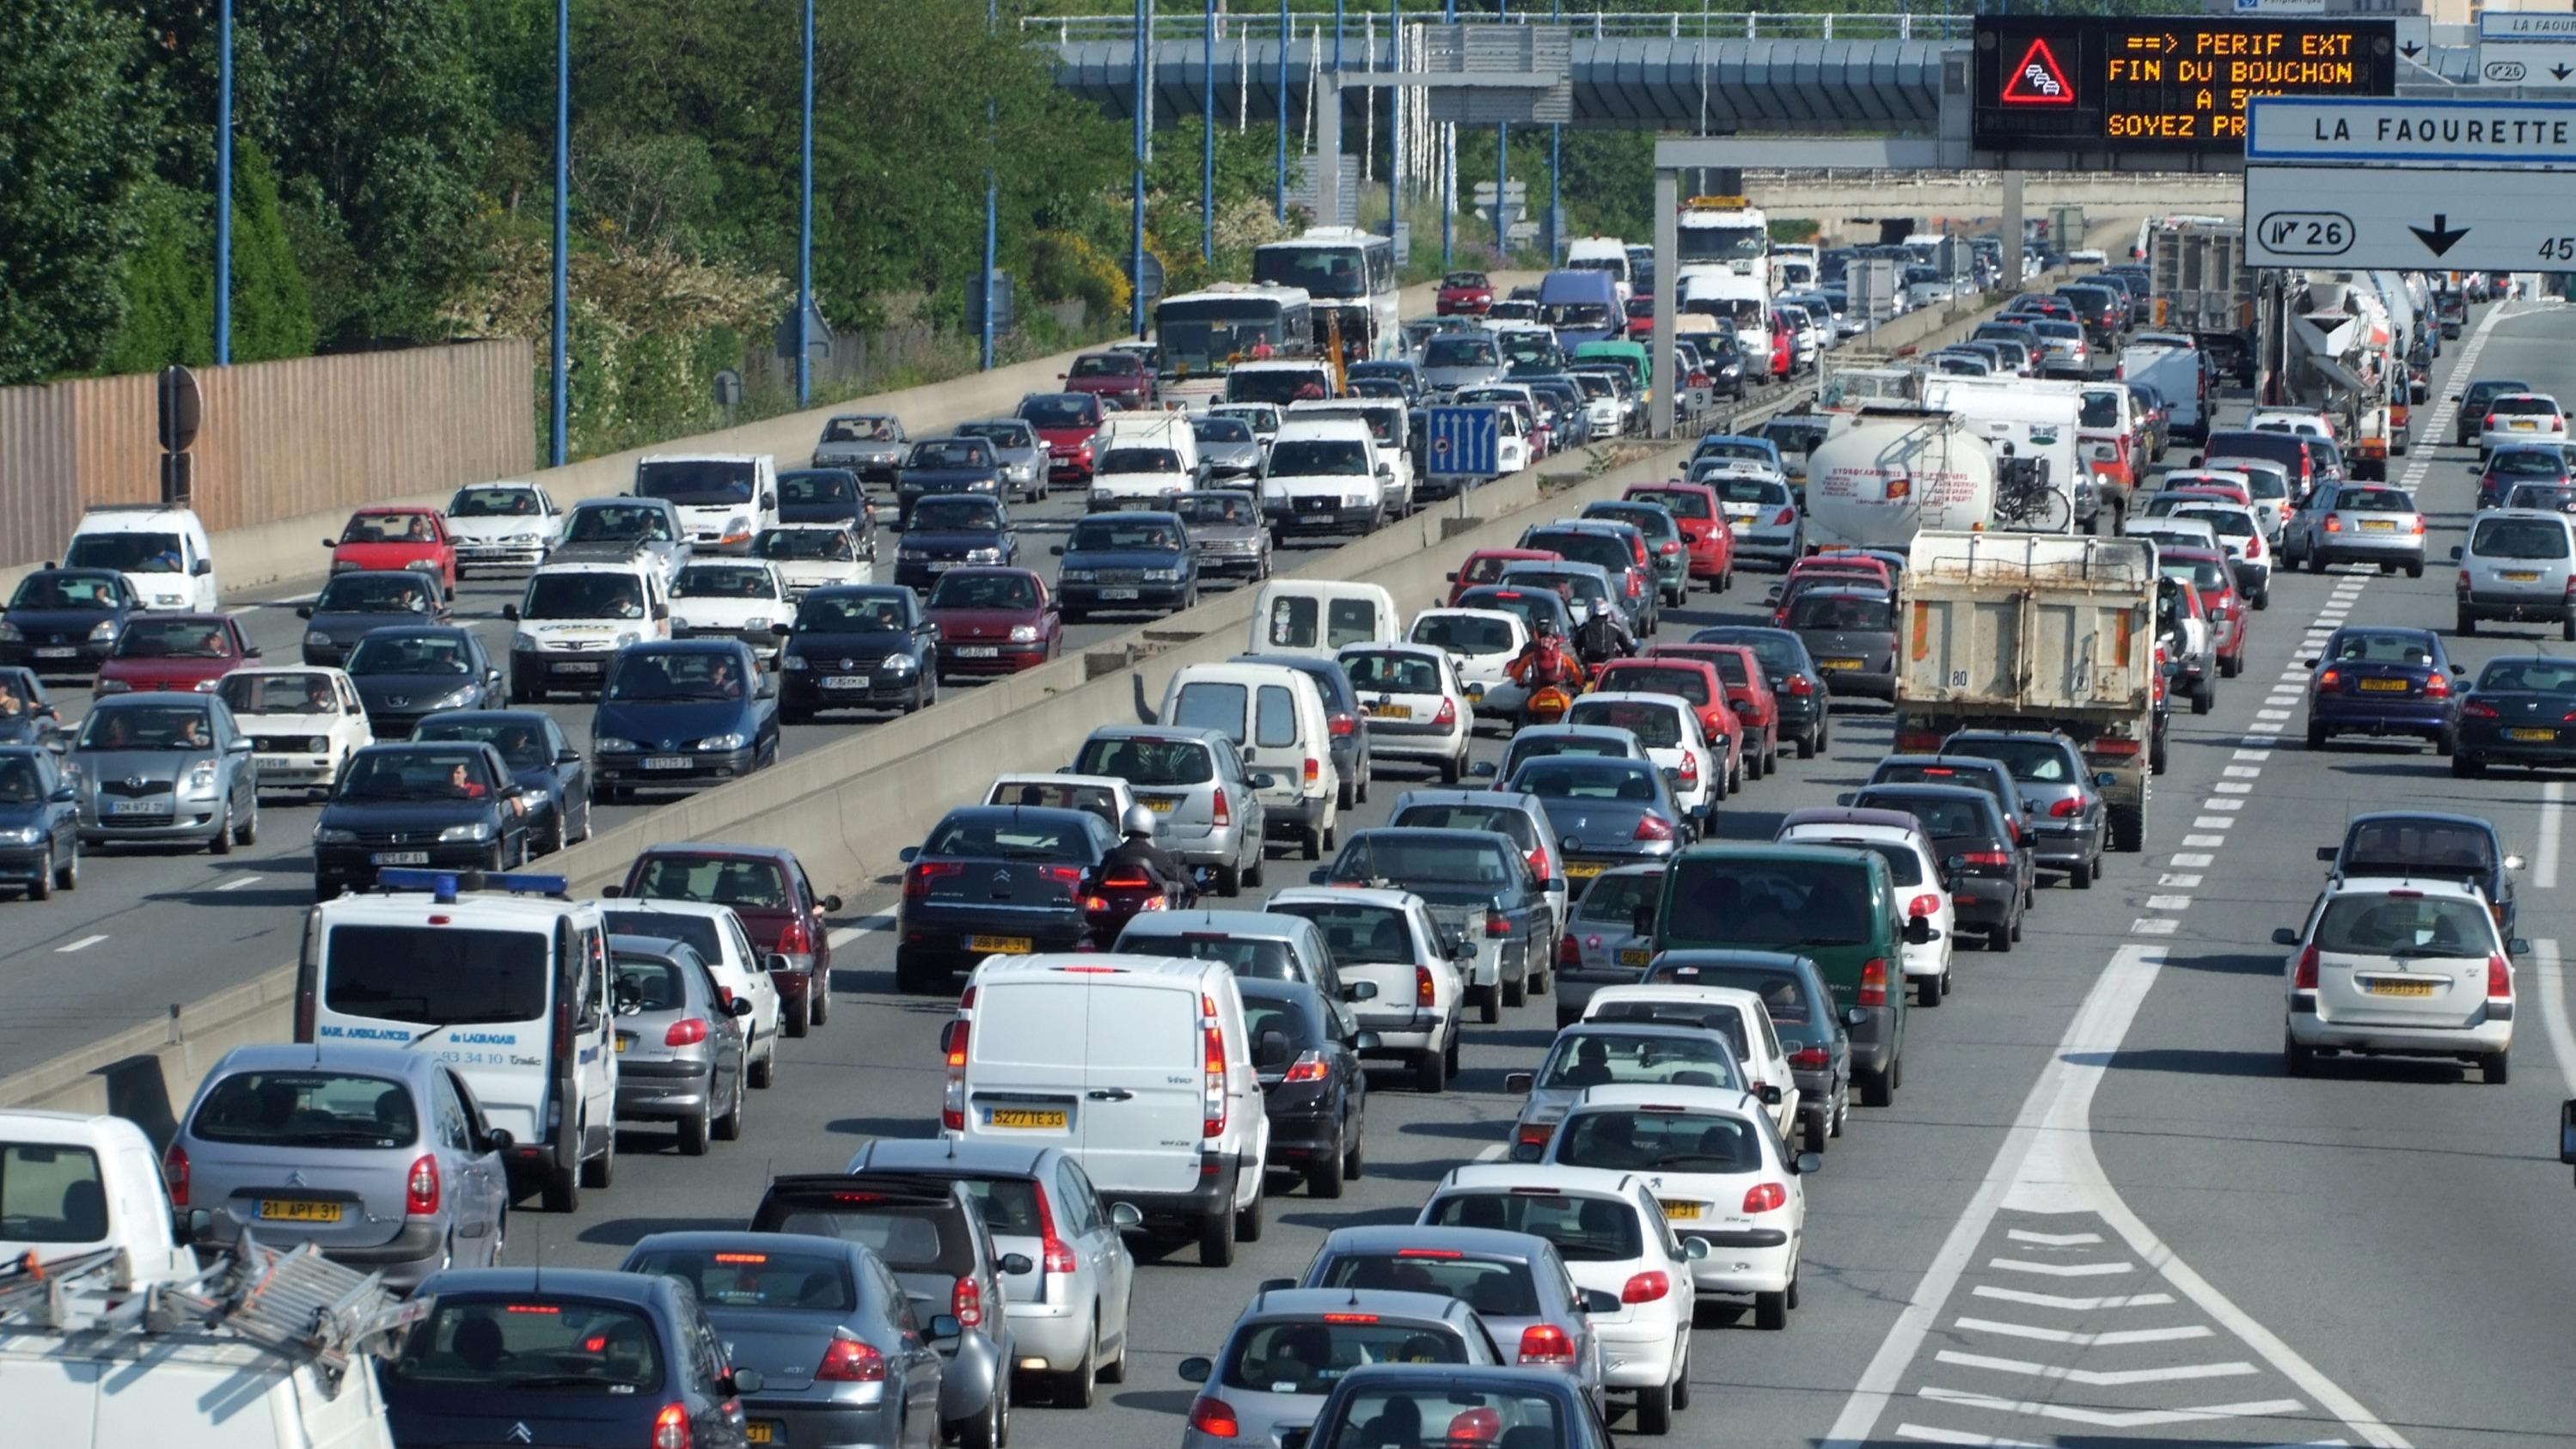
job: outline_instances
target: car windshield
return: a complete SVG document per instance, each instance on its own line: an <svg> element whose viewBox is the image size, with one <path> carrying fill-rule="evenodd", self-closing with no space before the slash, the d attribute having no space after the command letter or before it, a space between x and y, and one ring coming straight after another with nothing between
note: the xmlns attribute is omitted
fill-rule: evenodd
<svg viewBox="0 0 2576 1449"><path fill-rule="evenodd" d="M413 675L466 677L471 673L471 662L463 638L445 634L417 634L380 630L363 637L348 658L346 669L352 676Z"/></svg>
<svg viewBox="0 0 2576 1449"><path fill-rule="evenodd" d="M894 432L892 419L887 417L861 415L834 418L827 423L821 437L822 442L893 441Z"/></svg>
<svg viewBox="0 0 2576 1449"><path fill-rule="evenodd" d="M1439 648L1454 655L1479 656L1507 653L1514 649L1518 636L1508 619L1470 614L1425 614L1416 618L1410 634L1412 642Z"/></svg>
<svg viewBox="0 0 2576 1449"><path fill-rule="evenodd" d="M848 531L838 528L778 528L763 531L755 537L753 552L758 558L780 561L850 562L856 558L855 547ZM917 504L916 519L921 510Z"/></svg>
<svg viewBox="0 0 2576 1449"><path fill-rule="evenodd" d="M981 440L965 439L928 440L915 446L904 466L911 470L971 469L992 466L993 459L988 445Z"/></svg>
<svg viewBox="0 0 2576 1449"><path fill-rule="evenodd" d="M1461 1364L1467 1361L1462 1340L1451 1328L1383 1319L1375 1313L1349 1312L1280 1321L1257 1321L1240 1329L1230 1340L1221 1377L1226 1386L1255 1393L1321 1396L1352 1369L1383 1363Z"/></svg>
<svg viewBox="0 0 2576 1449"><path fill-rule="evenodd" d="M644 612L644 586L637 576L625 573L599 572L540 573L531 579L520 608L523 620L614 619L640 619Z"/></svg>
<svg viewBox="0 0 2576 1449"><path fill-rule="evenodd" d="M807 596L798 609L795 626L798 633L900 633L910 628L910 617L902 599L883 596Z"/></svg>
<svg viewBox="0 0 2576 1449"><path fill-rule="evenodd" d="M179 536L169 533L102 532L75 534L62 561L66 566L114 570L125 573L170 574L180 572L182 556Z"/></svg>
<svg viewBox="0 0 2576 1449"><path fill-rule="evenodd" d="M2411 632L2347 631L2336 636L2329 656L2336 662L2394 663L2415 667L2428 667L2432 659L2428 635Z"/></svg>
<svg viewBox="0 0 2576 1449"><path fill-rule="evenodd" d="M1406 912L1400 908L1356 902L1278 901L1268 908L1283 914L1298 915L1314 923L1323 933L1333 960L1345 964L1415 964L1416 958L1412 929Z"/></svg>
<svg viewBox="0 0 2576 1449"><path fill-rule="evenodd" d="M550 997L550 935L541 930L478 929L454 925L428 931L412 925L344 923L330 926L323 953L323 1004L335 1015L394 1021L420 1026L539 1021L545 1017Z"/></svg>
<svg viewBox="0 0 2576 1449"><path fill-rule="evenodd" d="M996 532L1003 527L1001 512L995 500L977 497L952 496L924 498L914 505L910 529L920 531Z"/></svg>
<svg viewBox="0 0 2576 1449"><path fill-rule="evenodd" d="M419 742L454 741L491 744L513 770L531 770L553 765L555 755L542 728L532 719L503 716L471 716L460 718L452 714L440 714L423 721L413 736Z"/></svg>
<svg viewBox="0 0 2576 1449"><path fill-rule="evenodd" d="M950 609L1035 610L1040 606L1039 585L1033 576L1017 572L952 572L942 576L927 599L927 607L932 610Z"/></svg>
<svg viewBox="0 0 2576 1449"><path fill-rule="evenodd" d="M76 749L95 751L142 750L148 751L169 750L200 751L212 748L211 722L205 708L188 705L94 708L83 723Z"/></svg>
<svg viewBox="0 0 2576 1449"><path fill-rule="evenodd" d="M1258 512L1256 502L1246 494L1207 494L1183 493L1173 504L1174 511L1187 523L1194 527L1221 526L1247 527L1257 522Z"/></svg>
<svg viewBox="0 0 2576 1449"><path fill-rule="evenodd" d="M670 541L674 537L669 516L662 510L635 504L602 503L577 506L564 534L568 542L594 542Z"/></svg>
<svg viewBox="0 0 2576 1449"><path fill-rule="evenodd" d="M447 510L448 517L453 518L534 517L542 511L534 490L519 488L465 488L453 496Z"/></svg>
<svg viewBox="0 0 2576 1449"><path fill-rule="evenodd" d="M662 1248L638 1252L621 1269L626 1272L675 1278L689 1285L708 1309L776 1309L805 1314L850 1312L857 1305L856 1288L842 1258L808 1251L732 1246L725 1248Z"/></svg>
<svg viewBox="0 0 2576 1449"><path fill-rule="evenodd" d="M315 614L358 613L428 613L435 587L424 574L409 569L344 573L327 581L311 606Z"/></svg>
<svg viewBox="0 0 2576 1449"><path fill-rule="evenodd" d="M1096 738L1086 741L1074 763L1074 773L1124 779L1136 786L1171 787L1206 783L1214 778L1214 767L1207 745L1193 740L1178 741L1131 738Z"/></svg>
<svg viewBox="0 0 2576 1449"><path fill-rule="evenodd" d="M349 761L335 798L342 801L427 800L479 800L492 798L495 784L481 752L402 750L363 750Z"/></svg>
<svg viewBox="0 0 2576 1449"><path fill-rule="evenodd" d="M1436 659L1410 653L1386 652L1357 652L1340 655L1341 665L1355 690L1421 695L1441 694L1443 689L1440 664Z"/></svg>
<svg viewBox="0 0 2576 1449"><path fill-rule="evenodd" d="M1368 476L1368 446L1357 439L1326 438L1283 438L1275 444L1269 468L1271 477Z"/></svg>
<svg viewBox="0 0 2576 1449"><path fill-rule="evenodd" d="M1499 1261L1443 1251L1435 1255L1394 1250L1366 1250L1335 1253L1312 1275L1311 1288L1381 1290L1426 1293L1463 1301L1487 1318L1532 1317L1541 1311L1529 1267L1525 1262ZM1402 1440L1409 1449L1420 1440Z"/></svg>
<svg viewBox="0 0 2576 1449"><path fill-rule="evenodd" d="M1688 1174L1738 1174L1759 1172L1764 1164L1757 1126L1747 1118L1723 1114L1644 1109L1586 1110L1569 1115L1560 1129L1552 1159L1559 1164L1615 1171Z"/></svg>
<svg viewBox="0 0 2576 1449"><path fill-rule="evenodd" d="M2317 922L2312 942L2320 952L2398 957L2483 957L2495 952L2496 944L2491 916L2480 902L2453 897L2433 897L2410 893L2340 896L2330 901Z"/></svg>
<svg viewBox="0 0 2576 1449"><path fill-rule="evenodd" d="M1078 825L1015 811L1000 813L980 811L946 819L934 828L920 853L929 857L987 860L1088 860L1095 850L1093 839Z"/></svg>
<svg viewBox="0 0 2576 1449"><path fill-rule="evenodd" d="M1578 1025L1560 1032L1535 1080L1541 1088L1576 1089L1605 1085L1642 1084L1693 1086L1724 1089L1740 1087L1736 1051L1722 1034L1701 1030L1658 1032L1627 1028L1613 1031L1588 1029Z"/></svg>
<svg viewBox="0 0 2576 1449"><path fill-rule="evenodd" d="M730 652L645 650L629 652L618 660L604 697L613 701L718 701L743 699L746 686L737 658Z"/></svg>
<svg viewBox="0 0 2576 1449"><path fill-rule="evenodd" d="M780 501L789 505L810 505L856 501L857 494L850 475L835 471L801 471L782 474L779 481Z"/></svg>
<svg viewBox="0 0 2576 1449"><path fill-rule="evenodd" d="M1554 1193L1521 1187L1510 1191L1460 1191L1435 1197L1423 1221L1442 1226L1481 1227L1529 1234L1550 1240L1566 1262L1623 1262L1643 1256L1644 1240L1640 1212L1634 1203L1619 1199Z"/></svg>
<svg viewBox="0 0 2576 1449"><path fill-rule="evenodd" d="M202 620L136 618L129 620L117 639L113 653L120 659L220 659L234 657L229 633L221 624Z"/></svg>
<svg viewBox="0 0 2576 1449"><path fill-rule="evenodd" d="M1893 628L1893 602L1888 596L1810 592L1799 595L1791 604L1788 623L1792 629L1886 631Z"/></svg>
<svg viewBox="0 0 2576 1449"><path fill-rule="evenodd" d="M491 1391L623 1396L658 1387L663 1378L658 1333L642 1311L624 1305L539 1295L533 1292L499 1299L440 1294L433 1311L413 1328L388 1375L399 1383L472 1385Z"/></svg>
<svg viewBox="0 0 2576 1449"><path fill-rule="evenodd" d="M1710 945L1787 950L1856 944L1871 939L1875 922L1871 874L1858 861L1807 859L1697 859L1685 854L1669 870L1668 915L1660 930L1667 939Z"/></svg>
<svg viewBox="0 0 2576 1449"><path fill-rule="evenodd" d="M1332 880L1352 884L1381 880L1404 884L1462 885L1497 892L1512 883L1517 872L1507 852L1492 842L1456 836L1423 834L1400 830L1360 832L1344 844L1331 869Z"/></svg>
<svg viewBox="0 0 2576 1449"><path fill-rule="evenodd" d="M1578 697L1566 722L1589 726L1626 729L1635 734L1641 744L1649 748L1674 749L1683 748L1682 712L1671 706L1640 701ZM1631 682L1622 676L1613 675L1617 686L1626 688Z"/></svg>
<svg viewBox="0 0 2576 1449"><path fill-rule="evenodd" d="M117 605L119 592L116 581L110 576L39 572L23 579L10 600L9 608L22 611L37 610L110 609Z"/></svg>
<svg viewBox="0 0 2576 1449"><path fill-rule="evenodd" d="M2482 558L2502 558L2524 560L2564 560L2570 555L2569 529L2563 522L2552 520L2489 517L2478 520L2473 528L2469 552Z"/></svg>
<svg viewBox="0 0 2576 1449"><path fill-rule="evenodd" d="M1066 547L1067 555L1078 552L1173 552L1182 546L1178 531L1169 521L1155 518L1120 518L1103 516L1084 519L1073 525Z"/></svg>
<svg viewBox="0 0 2576 1449"><path fill-rule="evenodd" d="M1621 759L1597 761L1539 758L1517 766L1509 780L1510 788L1546 799L1618 801L1654 808L1663 803L1656 768L1651 762Z"/></svg>
<svg viewBox="0 0 2576 1449"><path fill-rule="evenodd" d="M319 673L260 674L237 672L226 676L219 684L216 693L237 715L332 714L339 713L339 696L331 678Z"/></svg>
<svg viewBox="0 0 2576 1449"><path fill-rule="evenodd" d="M638 898L680 900L759 909L783 909L793 905L777 863L762 858L674 855L650 856L627 893Z"/></svg>
<svg viewBox="0 0 2576 1449"><path fill-rule="evenodd" d="M2497 659L2488 664L2478 677L2476 688L2482 691L2526 691L2559 694L2576 693L2576 662L2545 658Z"/></svg>
<svg viewBox="0 0 2576 1449"><path fill-rule="evenodd" d="M2070 759L2067 747L2056 741L1973 737L1952 740L1943 746L1943 753L2002 762L2017 782L2056 785L2073 783L2081 778L2078 768Z"/></svg>
<svg viewBox="0 0 2576 1449"><path fill-rule="evenodd" d="M2414 502L2410 495L2398 490L2382 488L2347 489L2338 490L2335 499L2336 511L2410 514L2416 511Z"/></svg>
<svg viewBox="0 0 2576 1449"><path fill-rule="evenodd" d="M1020 409L1020 417L1040 428L1072 428L1097 426L1100 404L1086 397L1047 396L1026 399Z"/></svg>
<svg viewBox="0 0 2576 1449"><path fill-rule="evenodd" d="M191 1135L208 1141L290 1148L390 1149L413 1144L419 1137L418 1114L410 1091L400 1082L377 1076L315 1069L240 1072L224 1077L204 1093L190 1127Z"/></svg>
<svg viewBox="0 0 2576 1449"><path fill-rule="evenodd" d="M692 564L682 570L672 584L671 593L674 598L739 599L776 599L778 588L770 571L759 567L729 564Z"/></svg>

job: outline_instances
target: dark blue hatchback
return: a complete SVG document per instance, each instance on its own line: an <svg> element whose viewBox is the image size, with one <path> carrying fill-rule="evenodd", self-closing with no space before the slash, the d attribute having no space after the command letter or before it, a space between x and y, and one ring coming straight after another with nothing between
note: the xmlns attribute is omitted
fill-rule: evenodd
<svg viewBox="0 0 2576 1449"><path fill-rule="evenodd" d="M18 665L61 676L90 675L104 662L127 618L142 605L123 575L106 569L65 569L48 566L23 577L8 603L5 623L0 623L0 665Z"/></svg>
<svg viewBox="0 0 2576 1449"><path fill-rule="evenodd" d="M2440 756L2452 756L2457 738L2457 698L2451 677L2464 671L2449 661L2439 636L2429 630L2375 626L2345 626L2331 634L2319 655L2306 661L2314 676L2308 693L2307 748L2321 751L2333 735L2413 736L2431 742Z"/></svg>
<svg viewBox="0 0 2576 1449"><path fill-rule="evenodd" d="M593 719L593 764L599 789L611 800L624 799L638 790L678 789L722 783L774 763L781 744L775 681L762 675L749 648L737 639L708 639L629 646L617 656Z"/></svg>

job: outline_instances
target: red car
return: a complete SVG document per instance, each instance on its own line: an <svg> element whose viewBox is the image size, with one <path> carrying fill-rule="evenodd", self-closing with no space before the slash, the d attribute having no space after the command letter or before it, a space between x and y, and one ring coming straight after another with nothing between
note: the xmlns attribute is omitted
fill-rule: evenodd
<svg viewBox="0 0 2576 1449"><path fill-rule="evenodd" d="M224 675L257 662L262 652L250 642L239 621L228 614L135 614L124 626L93 684L95 693L183 691L212 692Z"/></svg>
<svg viewBox="0 0 2576 1449"><path fill-rule="evenodd" d="M1436 294L1435 307L1438 315L1483 315L1489 311L1494 300L1494 290L1487 273L1463 271L1450 273L1443 281Z"/></svg>
<svg viewBox="0 0 2576 1449"><path fill-rule="evenodd" d="M1452 585L1447 603L1454 607L1460 595L1470 588L1499 582L1504 569L1510 564L1520 562L1561 562L1563 555L1552 550L1519 548L1486 548L1472 552L1458 570L1448 575Z"/></svg>
<svg viewBox="0 0 2576 1449"><path fill-rule="evenodd" d="M1049 483L1068 481L1088 485L1094 473L1093 440L1106 414L1098 396L1085 392L1025 395L1015 415L1030 424L1050 450Z"/></svg>
<svg viewBox="0 0 2576 1449"><path fill-rule="evenodd" d="M732 907L760 954L781 957L770 972L781 998L782 1027L787 1036L800 1037L828 1018L832 957L826 914L843 908L839 896L818 894L794 853L774 846L690 843L651 847L636 858L623 885L604 890L605 896L715 903Z"/></svg>
<svg viewBox="0 0 2576 1449"><path fill-rule="evenodd" d="M1625 335L1629 340L1643 342L1650 338L1653 327L1654 300L1651 294L1632 296L1625 305Z"/></svg>
<svg viewBox="0 0 2576 1449"><path fill-rule="evenodd" d="M457 581L456 548L441 514L431 508L376 507L357 510L338 540L323 540L331 550L330 573L416 568L437 574L452 595Z"/></svg>
<svg viewBox="0 0 2576 1449"><path fill-rule="evenodd" d="M1794 336L1783 315L1773 311L1768 318L1769 349L1771 376L1776 380L1786 379L1794 375L1796 358Z"/></svg>
<svg viewBox="0 0 2576 1449"><path fill-rule="evenodd" d="M1676 697L1687 703L1698 718L1704 735L1712 742L1724 739L1721 796L1736 792L1750 774L1759 774L1758 765L1749 765L1744 749L1746 728L1731 706L1716 665L1705 660L1673 655L1654 655L1608 661L1594 673L1591 690L1648 692Z"/></svg>
<svg viewBox="0 0 2576 1449"><path fill-rule="evenodd" d="M1778 770L1780 715L1776 695L1759 659L1750 646L1677 642L1651 644L1644 657L1670 657L1704 660L1715 666L1725 687L1730 706L1735 711L1749 742L1745 766L1749 777L1767 776Z"/></svg>
<svg viewBox="0 0 2576 1449"><path fill-rule="evenodd" d="M946 571L929 594L924 610L937 629L938 668L942 675L1010 675L1056 658L1062 646L1062 622L1058 603L1039 574L1025 568L969 567Z"/></svg>
<svg viewBox="0 0 2576 1449"><path fill-rule="evenodd" d="M1117 402L1122 408L1132 411L1152 406L1157 378L1144 357L1134 352L1112 351L1078 355L1067 374L1059 374L1069 392L1086 393Z"/></svg>
<svg viewBox="0 0 2576 1449"><path fill-rule="evenodd" d="M1676 518L1689 557L1688 578L1709 581L1712 591L1723 592L1732 582L1735 541L1715 488L1705 484L1674 481L1630 486L1623 495L1625 500L1650 502L1663 507Z"/></svg>
<svg viewBox="0 0 2576 1449"><path fill-rule="evenodd" d="M2211 631L2221 677L2236 677L2242 670L2250 623L2247 602L2236 588L2232 569L2224 552L2176 546L2156 551L2160 568L2177 574L2186 564L2191 571L2187 576L2197 590Z"/></svg>

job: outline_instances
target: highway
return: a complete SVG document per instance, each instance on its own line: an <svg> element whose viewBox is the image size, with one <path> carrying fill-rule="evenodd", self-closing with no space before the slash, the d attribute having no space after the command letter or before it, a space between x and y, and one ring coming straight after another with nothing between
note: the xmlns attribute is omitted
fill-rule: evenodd
<svg viewBox="0 0 2576 1449"><path fill-rule="evenodd" d="M1736 1323L1699 1333L1683 1436L1732 1445L2576 1445L2576 1378L2567 1373L2566 1304L2576 1301L2576 1260L2562 1247L2571 1187L2551 1155L2558 1100L2576 1092L2564 989L2563 785L2512 772L2459 782L2425 749L2352 743L2315 755L2298 746L2303 650L2341 621L2448 625L2449 568L2470 503L2469 452L2445 446L2452 411L2438 402L2476 370L2576 393L2576 315L2522 303L2449 348L2398 479L2416 487L2435 529L2422 580L2349 571L2281 577L2256 625L2244 676L2223 685L2213 714L2174 716L2171 771L2157 780L2146 853L2119 857L2089 893L2044 885L2025 940L2009 955L1962 951L1956 995L1910 1022L1905 1085L1892 1108L1860 1111L1811 1184L1803 1305L1782 1334ZM2486 813L2523 855L2524 1010L2510 1085L2475 1085L2450 1066L2334 1062L2300 1082L2282 1075L2279 925L2295 923L2321 880L2314 854L2355 810L2407 802ZM642 1233L743 1223L771 1173L833 1169L870 1136L930 1136L942 1077L933 1044L948 1002L892 995L889 895L855 900L840 923L842 1012L813 1037L785 1044L780 1086L753 1099L747 1137L707 1163L679 1159L663 1131L627 1133L615 1185L569 1221L522 1211L510 1225L513 1259L609 1266ZM1218 1343L1254 1283L1296 1273L1331 1227L1406 1219L1450 1166L1498 1151L1514 1109L1501 1074L1536 1062L1554 1011L1544 998L1466 1034L1465 1069L1446 1096L1424 1097L1384 1075L1370 1097L1367 1176L1329 1208L1294 1193L1270 1203L1268 1234L1222 1276L1166 1245L1144 1241L1130 1375L1087 1414L1020 1405L1019 1443L1080 1448L1176 1443L1190 1394L1173 1365ZM1838 711L1831 754L1786 766L1724 807L1718 835L1767 840L1781 813L1855 787L1890 743L1884 710L1861 704ZM1749 617L1759 586L1666 614L1667 632ZM2465 665L2539 645L2535 631L2490 627L2454 648ZM1381 788L1359 820L1380 821L1397 791Z"/></svg>

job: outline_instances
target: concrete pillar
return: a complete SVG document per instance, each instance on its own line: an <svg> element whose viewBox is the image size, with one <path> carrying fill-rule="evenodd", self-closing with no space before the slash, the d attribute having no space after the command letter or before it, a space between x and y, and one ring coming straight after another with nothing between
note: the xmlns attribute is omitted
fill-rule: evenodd
<svg viewBox="0 0 2576 1449"><path fill-rule="evenodd" d="M1336 227L1349 224L1353 219L1340 215L1340 180L1342 109L1341 83L1338 73L1328 69L1315 77L1314 98L1317 144L1316 170L1319 175L1315 223L1319 227Z"/></svg>
<svg viewBox="0 0 2576 1449"><path fill-rule="evenodd" d="M1655 173L1654 200L1655 297L1649 354L1648 376L1652 392L1649 427L1650 435L1661 440L1674 435L1675 409L1671 373L1674 348L1677 299L1677 233L1678 177L1674 169L1658 167Z"/></svg>
<svg viewBox="0 0 2576 1449"><path fill-rule="evenodd" d="M2019 170L2007 169L2001 172L2002 198L2001 216L2004 259L2003 289L2008 292L2018 292L2022 285L2022 257L2024 220L2023 177Z"/></svg>

